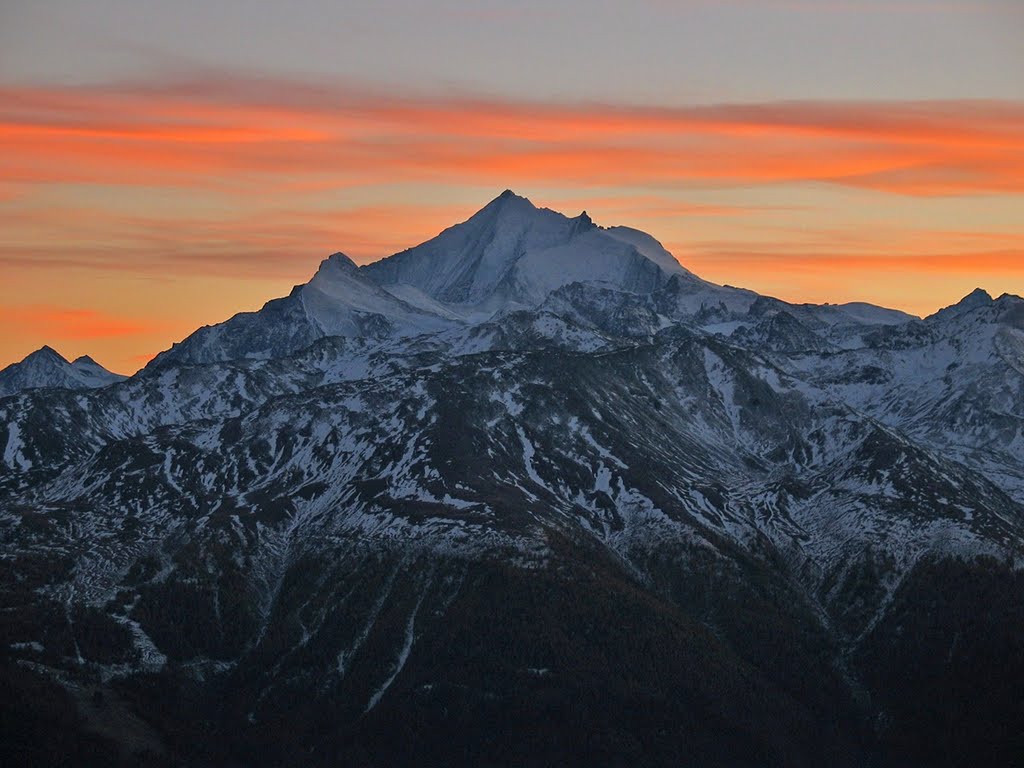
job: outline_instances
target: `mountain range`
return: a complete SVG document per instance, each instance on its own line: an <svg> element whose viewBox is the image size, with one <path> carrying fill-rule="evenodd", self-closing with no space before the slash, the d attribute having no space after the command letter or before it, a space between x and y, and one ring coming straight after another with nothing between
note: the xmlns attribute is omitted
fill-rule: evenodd
<svg viewBox="0 0 1024 768"><path fill-rule="evenodd" d="M506 191L472 217L420 245L363 267L337 252L287 296L189 335L132 377L68 375L88 367L43 350L0 374L0 607L1 748L20 764L277 765L851 765L1012 765L1024 752L1024 576L1024 299L978 291L925 319L866 304L796 304L701 280L644 232L559 214Z"/></svg>
<svg viewBox="0 0 1024 768"><path fill-rule="evenodd" d="M87 356L82 356L70 362L50 347L44 346L19 362L10 365L0 371L0 397L11 395L28 389L41 388L90 389L102 387L125 379L126 377L110 372Z"/></svg>

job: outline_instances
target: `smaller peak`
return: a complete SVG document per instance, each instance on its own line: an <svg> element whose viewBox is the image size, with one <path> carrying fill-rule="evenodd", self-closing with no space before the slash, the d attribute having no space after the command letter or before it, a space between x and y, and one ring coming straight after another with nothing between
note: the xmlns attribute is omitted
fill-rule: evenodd
<svg viewBox="0 0 1024 768"><path fill-rule="evenodd" d="M584 209L584 211L574 219L574 225L572 231L573 236L583 233L598 227Z"/></svg>
<svg viewBox="0 0 1024 768"><path fill-rule="evenodd" d="M320 290L337 290L337 286L348 285L355 283L361 283L365 280L360 274L360 269L351 258L340 251L332 254L321 262L316 272L306 284L297 287L292 291L291 296L300 295L308 288Z"/></svg>
<svg viewBox="0 0 1024 768"><path fill-rule="evenodd" d="M72 365L78 366L83 365L94 366L99 367L99 364L88 355L83 355L72 361Z"/></svg>
<svg viewBox="0 0 1024 768"><path fill-rule="evenodd" d="M993 304L994 300L988 292L981 288L976 288L955 304L946 307L939 310L928 318L945 319L960 316L964 314Z"/></svg>
<svg viewBox="0 0 1024 768"><path fill-rule="evenodd" d="M332 254L322 261L318 269L318 273L327 269L337 268L346 271L353 271L358 269L358 266L354 263L350 257L339 251Z"/></svg>
<svg viewBox="0 0 1024 768"><path fill-rule="evenodd" d="M25 360L44 358L54 358L59 361L67 363L67 360L49 345L45 345L34 352L26 356Z"/></svg>
<svg viewBox="0 0 1024 768"><path fill-rule="evenodd" d="M992 302L993 298L985 289L978 287L962 299L957 306L972 307L983 306Z"/></svg>

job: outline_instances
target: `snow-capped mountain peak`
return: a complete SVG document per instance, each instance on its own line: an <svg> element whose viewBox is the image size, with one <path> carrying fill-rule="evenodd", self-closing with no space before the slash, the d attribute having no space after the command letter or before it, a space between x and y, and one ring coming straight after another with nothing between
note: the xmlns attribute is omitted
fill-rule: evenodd
<svg viewBox="0 0 1024 768"><path fill-rule="evenodd" d="M322 262L316 274L301 290L299 296L308 319L316 325L323 335L359 336L366 334L369 323L374 332L393 330L400 335L428 330L436 330L447 324L445 320L426 310L409 304L384 290L365 276L350 258L339 252L332 255Z"/></svg>
<svg viewBox="0 0 1024 768"><path fill-rule="evenodd" d="M993 297L985 290L979 287L972 291L955 304L946 307L939 310L926 319L931 320L948 319L971 311L980 308L991 305L994 301Z"/></svg>
<svg viewBox="0 0 1024 768"><path fill-rule="evenodd" d="M345 271L358 271L358 266L352 259L342 252L339 251L332 254L322 261L318 270L333 269L339 269Z"/></svg>
<svg viewBox="0 0 1024 768"><path fill-rule="evenodd" d="M474 217L498 210L516 209L520 211L534 211L539 210L527 197L516 194L512 189L506 189L483 207Z"/></svg>
<svg viewBox="0 0 1024 768"><path fill-rule="evenodd" d="M408 285L436 300L460 309L464 317L485 319L502 310L537 307L554 291L573 282L608 284L626 290L647 293L660 287L672 274L691 275L651 235L625 227L600 228L585 211L572 218L546 208L537 208L531 201L507 190L463 223L451 227L432 240L361 269L383 286Z"/></svg>
<svg viewBox="0 0 1024 768"><path fill-rule="evenodd" d="M506 190L468 219L445 230L432 240L361 268L368 277L381 285L402 284L412 285L432 298L450 304L466 306L483 305L493 296L516 263L526 254L562 245L587 228L580 220L570 218L551 210L538 208L527 199Z"/></svg>
<svg viewBox="0 0 1024 768"><path fill-rule="evenodd" d="M647 336L666 325L700 318L699 325L726 334L789 307L802 318L789 334L788 346L811 344L815 327L837 327L831 342L847 346L860 344L860 327L878 324L899 324L910 316L861 304L845 309L792 306L778 300L759 301L753 292L714 285L689 272L658 240L643 231L623 226L599 227L585 210L573 218L535 204L507 189L463 222L446 229L430 240L374 263L358 266L340 251L325 259L309 283L295 288L290 296L270 302L258 313L243 313L220 325L204 328L151 363L155 368L171 360L199 362L245 358L274 358L294 353L325 336L358 337L384 343L460 326L476 327L509 313L539 310L557 292L576 283L580 288L564 293L550 305L597 328L622 330L632 322L631 337ZM635 313L630 296L647 297L642 321Z"/></svg>
<svg viewBox="0 0 1024 768"><path fill-rule="evenodd" d="M982 306L992 302L993 298L985 289L978 287L960 301L959 304L969 306Z"/></svg>
<svg viewBox="0 0 1024 768"><path fill-rule="evenodd" d="M90 389L104 386L124 379L125 377L112 373L87 356L81 356L71 363L50 346L45 345L20 361L9 366L0 371L0 396L6 396L28 389L45 388Z"/></svg>

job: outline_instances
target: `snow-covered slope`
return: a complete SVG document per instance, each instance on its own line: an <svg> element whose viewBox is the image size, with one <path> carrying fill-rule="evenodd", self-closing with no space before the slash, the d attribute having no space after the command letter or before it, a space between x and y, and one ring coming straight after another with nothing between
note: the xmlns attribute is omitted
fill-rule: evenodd
<svg viewBox="0 0 1024 768"><path fill-rule="evenodd" d="M682 275L697 281L658 242L645 233L622 227L604 228L596 226L585 212L573 219L548 209L537 209L530 201L507 190L467 221L454 226L424 244L363 267L362 271L388 289L407 290L406 285L447 305L452 311L472 320L481 320L503 310L537 307L552 292L569 283L605 283L637 293L650 293L663 285L672 275Z"/></svg>
<svg viewBox="0 0 1024 768"><path fill-rule="evenodd" d="M437 331L449 326L450 322L444 317L426 309L414 306L365 279L353 262L338 252L323 262L315 275L301 290L299 295L307 318L323 336L346 336L355 337L389 333L400 337L412 334Z"/></svg>
<svg viewBox="0 0 1024 768"><path fill-rule="evenodd" d="M663 308L667 322L691 316L711 304L723 312L745 312L757 297L751 292L711 285L688 272L652 236L626 227L598 228L585 212L574 218L537 206L507 190L470 218L421 245L359 268L340 252L325 260L310 282L295 288L289 296L268 302L260 311L240 314L223 323L202 328L155 359L149 366L155 369L172 362L200 363L236 359L267 359L290 355L326 336L373 339L384 345L411 336L486 322L502 313L539 307L555 290L576 283L647 296L668 288L676 300Z"/></svg>
<svg viewBox="0 0 1024 768"><path fill-rule="evenodd" d="M578 318L579 312L566 304L569 299L583 301L590 319L598 328L614 325L624 332L625 315L599 317L593 297L606 290L626 295L625 303L645 307L648 316L628 335L637 336L678 322L720 333L749 328L780 312L788 311L814 335L827 328L825 345L859 346L864 328L910 321L909 315L864 304L839 306L791 305L744 290L706 282L688 271L651 235L628 227L598 227L585 212L573 218L537 206L507 190L467 220L453 226L423 244L359 268L340 252L325 260L309 283L295 288L289 296L269 302L258 312L239 314L224 323L203 328L158 357L149 366L156 369L171 362L209 362L236 359L267 359L291 355L326 335L376 340L382 347L410 337L489 322L505 313L538 309L563 289L573 285L583 288L563 294L555 303Z"/></svg>
<svg viewBox="0 0 1024 768"><path fill-rule="evenodd" d="M71 363L49 346L45 346L20 361L0 370L0 397L10 395L28 389L53 387L72 389L89 389L106 386L126 377L110 372L87 356L81 356Z"/></svg>
<svg viewBox="0 0 1024 768"><path fill-rule="evenodd" d="M470 308L487 307L518 261L526 254L566 244L582 231L594 228L588 218L570 219L557 212L537 208L528 200L507 190L466 221L451 227L425 243L363 267L361 271L380 285L410 285L439 302Z"/></svg>
<svg viewBox="0 0 1024 768"><path fill-rule="evenodd" d="M268 302L259 312L242 313L221 324L202 328L152 361L148 367L158 368L173 362L201 363L237 359L268 359L290 355L326 336L341 336L382 340L441 330L454 323L449 317L437 314L426 308L414 306L366 279L351 260L342 253L336 253L323 261L313 278L306 284L295 288L289 296Z"/></svg>
<svg viewBox="0 0 1024 768"><path fill-rule="evenodd" d="M958 303L921 321L895 326L880 326L866 337L865 346L826 356L796 355L780 363L800 377L825 388L853 407L901 430L928 445L983 471L1024 503L1024 299L1006 294L996 300L977 290Z"/></svg>

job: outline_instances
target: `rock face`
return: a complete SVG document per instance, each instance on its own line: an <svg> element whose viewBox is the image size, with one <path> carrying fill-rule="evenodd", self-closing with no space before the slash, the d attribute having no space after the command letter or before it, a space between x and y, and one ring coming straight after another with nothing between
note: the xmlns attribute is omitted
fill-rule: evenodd
<svg viewBox="0 0 1024 768"><path fill-rule="evenodd" d="M771 765L1007 764L1024 752L1019 692L1024 642L1024 300L976 296L924 320L868 305L794 305L697 279L645 233L562 216L506 192L473 217L416 248L360 269L338 254L288 297L192 335L128 381L91 392L33 390L0 400L0 576L4 749L23 761L49 762L86 745L103 763L146 753L149 761L211 765L620 764Z"/></svg>

